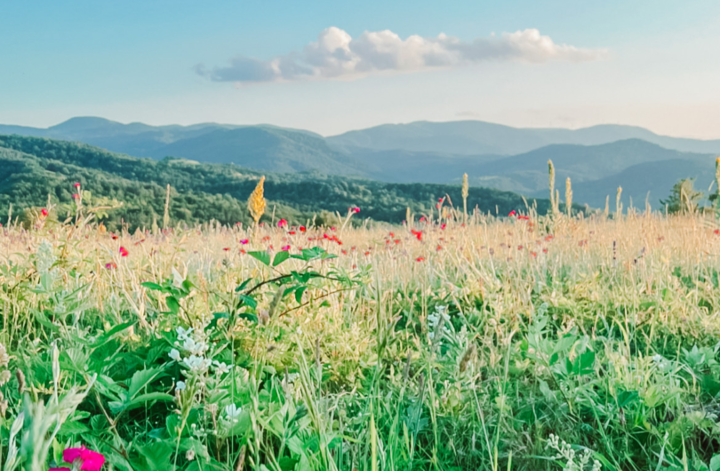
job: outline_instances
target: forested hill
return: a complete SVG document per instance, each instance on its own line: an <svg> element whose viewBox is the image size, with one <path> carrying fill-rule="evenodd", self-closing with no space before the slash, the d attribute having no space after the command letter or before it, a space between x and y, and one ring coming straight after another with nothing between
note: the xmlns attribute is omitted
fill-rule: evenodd
<svg viewBox="0 0 720 471"><path fill-rule="evenodd" d="M76 181L95 198L103 197L123 202L123 206L108 213L105 224L114 228L123 221L134 227L150 227L154 219L163 220L166 184L172 187L170 213L172 221L192 223L214 220L224 224L249 221L245 203L261 174L266 174L265 195L268 200L267 219L275 212L275 219L282 217L301 224L317 216L317 222L329 222L335 210L345 215L347 208L357 206L363 210L359 216L396 223L404 221L407 206L418 216L432 211L438 199L448 194L456 204L462 204L461 189L458 185L384 183L368 180L306 172L288 174L259 172L228 164L206 164L187 160L167 158L159 161L113 153L89 145L43 138L0 134L0 214L7 214L11 203L15 214L22 214L23 210L47 206L48 196L60 208L70 208ZM525 203L520 195L510 192L471 187L467 206L485 212L505 214L512 210L524 209ZM537 199L538 211L545 212L549 206L548 200Z"/></svg>

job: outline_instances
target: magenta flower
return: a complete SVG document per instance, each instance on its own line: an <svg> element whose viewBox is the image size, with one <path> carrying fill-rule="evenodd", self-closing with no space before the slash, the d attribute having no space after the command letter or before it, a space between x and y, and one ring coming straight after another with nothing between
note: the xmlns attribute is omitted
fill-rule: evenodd
<svg viewBox="0 0 720 471"><path fill-rule="evenodd" d="M247 239L243 239L239 241L241 243L239 244L245 245L249 243L249 240Z"/></svg>
<svg viewBox="0 0 720 471"><path fill-rule="evenodd" d="M288 221L285 219L280 219L278 222L278 227L286 227L288 225Z"/></svg>
<svg viewBox="0 0 720 471"><path fill-rule="evenodd" d="M289 251L290 249L290 245L286 245L281 248L282 251Z"/></svg>
<svg viewBox="0 0 720 471"><path fill-rule="evenodd" d="M80 448L69 448L63 451L63 461L73 464L78 460L80 463L80 471L100 471L105 461L105 457L101 454L81 446ZM69 471L68 468L52 468L48 471Z"/></svg>

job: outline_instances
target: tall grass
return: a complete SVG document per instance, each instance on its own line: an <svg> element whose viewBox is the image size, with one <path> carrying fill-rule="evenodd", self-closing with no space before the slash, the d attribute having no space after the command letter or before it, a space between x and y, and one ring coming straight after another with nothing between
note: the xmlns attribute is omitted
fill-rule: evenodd
<svg viewBox="0 0 720 471"><path fill-rule="evenodd" d="M630 211L621 218L568 216L556 210L550 219L533 214L501 218L467 215L465 208L407 227L337 222L338 229L286 227L200 227L113 234L79 220L65 224L39 219L35 228L4 227L0 242L0 307L2 314L0 341L10 354L2 392L8 404L1 427L3 466L33 469L60 463L62 448L82 444L104 453L113 469L339 470L474 469L504 470L601 469L615 470L718 469L720 448L718 418L720 326L720 237L710 221L696 215L670 216Z"/></svg>

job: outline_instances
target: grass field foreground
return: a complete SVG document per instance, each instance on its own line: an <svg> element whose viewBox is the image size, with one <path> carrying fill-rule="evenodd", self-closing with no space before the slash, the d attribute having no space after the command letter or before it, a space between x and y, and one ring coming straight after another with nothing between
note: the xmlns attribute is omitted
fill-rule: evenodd
<svg viewBox="0 0 720 471"><path fill-rule="evenodd" d="M63 465L63 450L84 446L105 456L105 469L132 470L494 470L720 470L720 426L718 422L720 383L720 237L711 220L701 216L666 216L632 211L617 218L520 215L414 222L409 226L338 224L336 228L292 227L282 223L255 228L210 226L114 234L95 224L53 222L42 218L30 229L14 226L0 228L1 392L2 469L38 471Z"/></svg>

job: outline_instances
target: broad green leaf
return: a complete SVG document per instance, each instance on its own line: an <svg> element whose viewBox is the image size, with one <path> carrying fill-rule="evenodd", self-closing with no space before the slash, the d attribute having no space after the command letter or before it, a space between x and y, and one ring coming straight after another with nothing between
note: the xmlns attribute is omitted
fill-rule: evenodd
<svg viewBox="0 0 720 471"><path fill-rule="evenodd" d="M124 404L123 410L130 410L142 406L148 402L160 401L167 402L174 401L174 396L165 393L157 392L150 392L152 393L143 394L138 396L126 404Z"/></svg>
<svg viewBox="0 0 720 471"><path fill-rule="evenodd" d="M262 263L267 266L270 266L271 261L269 253L266 251L251 251L253 252L248 252L248 254Z"/></svg>
<svg viewBox="0 0 720 471"><path fill-rule="evenodd" d="M275 256L272 263L273 267L277 266L288 259L290 255L288 251L283 250L283 251L278 252Z"/></svg>
<svg viewBox="0 0 720 471"><path fill-rule="evenodd" d="M168 296L166 299L166 303L168 307L169 310L174 314L178 314L180 309L180 305L178 301L175 297L176 296Z"/></svg>
<svg viewBox="0 0 720 471"><path fill-rule="evenodd" d="M239 299L243 302L243 304L248 306L254 310L257 306L257 302L253 297L246 295L239 295Z"/></svg>
<svg viewBox="0 0 720 471"><path fill-rule="evenodd" d="M298 303L301 303L302 297L304 293L307 288L306 286L300 286L295 292L295 298Z"/></svg>
<svg viewBox="0 0 720 471"><path fill-rule="evenodd" d="M161 291L163 288L159 285L155 283L151 282L145 282L140 285L151 290Z"/></svg>
<svg viewBox="0 0 720 471"><path fill-rule="evenodd" d="M128 386L128 397L132 399L142 390L149 385L155 380L165 375L164 371L164 367L158 367L156 368L152 368L136 371L133 375Z"/></svg>

